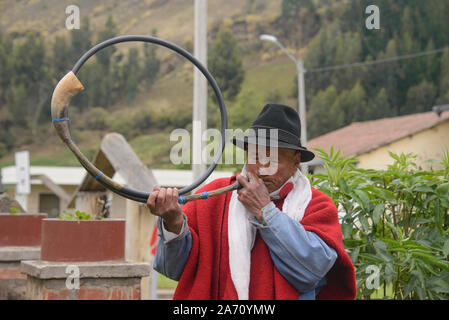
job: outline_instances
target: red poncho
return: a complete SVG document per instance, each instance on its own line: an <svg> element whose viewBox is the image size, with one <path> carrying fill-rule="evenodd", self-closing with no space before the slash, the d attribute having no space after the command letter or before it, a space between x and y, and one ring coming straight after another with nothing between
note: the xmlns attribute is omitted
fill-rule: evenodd
<svg viewBox="0 0 449 320"><path fill-rule="evenodd" d="M188 216L188 224L192 237L192 248L188 259L174 295L174 299L215 300L234 300L238 299L231 277L229 265L228 230L228 209L231 197L231 192L204 200L188 202L183 208L183 212ZM356 288L354 267L343 246L341 229L338 219L337 210L332 200L322 192L312 188L312 198L306 210L301 223L307 231L312 231L337 252L338 257L334 265L326 276L327 284L321 289L317 299L354 299L356 295ZM276 268L270 256L269 248L258 234L251 255L251 265L249 299L268 300L280 300L298 299L299 293L283 277ZM210 191L234 183L236 175L230 178L218 179L201 188L198 192Z"/></svg>

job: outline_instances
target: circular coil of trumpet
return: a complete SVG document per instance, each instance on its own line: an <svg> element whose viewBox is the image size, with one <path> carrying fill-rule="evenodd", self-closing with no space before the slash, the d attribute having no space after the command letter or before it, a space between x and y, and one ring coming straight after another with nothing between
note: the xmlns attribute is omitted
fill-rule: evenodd
<svg viewBox="0 0 449 320"><path fill-rule="evenodd" d="M75 143L72 138L69 122L68 109L71 99L80 91L85 89L76 76L76 75L85 62L99 51L112 45L127 42L146 42L165 47L177 53L191 62L194 66L198 68L205 77L212 88L217 99L221 115L221 139L218 151L207 170L195 181L190 185L179 190L180 195L185 194L195 189L207 179L216 167L225 147L226 140L227 118L226 108L222 94L215 80L208 70L197 59L184 49L170 42L154 37L139 35L125 35L115 37L102 42L96 45L89 50L77 61L72 70L61 79L54 90L51 103L52 122L59 136L62 140L75 155L81 164L94 179L103 185L108 189L126 198L140 202L146 203L150 193L136 190L120 184L113 180L98 169L84 156Z"/></svg>

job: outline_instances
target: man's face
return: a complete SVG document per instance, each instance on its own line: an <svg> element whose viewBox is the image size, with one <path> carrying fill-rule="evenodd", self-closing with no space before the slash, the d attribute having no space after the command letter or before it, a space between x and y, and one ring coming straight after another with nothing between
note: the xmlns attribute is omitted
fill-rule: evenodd
<svg viewBox="0 0 449 320"><path fill-rule="evenodd" d="M295 153L295 150L284 148L276 148L262 147L259 152L259 147L254 146L246 149L246 157L247 155L246 167L247 171L252 173L262 179L269 192L270 193L280 188L297 170L300 164L300 153ZM275 170L267 170L267 168L274 169ZM276 155L271 153L277 153L277 160Z"/></svg>

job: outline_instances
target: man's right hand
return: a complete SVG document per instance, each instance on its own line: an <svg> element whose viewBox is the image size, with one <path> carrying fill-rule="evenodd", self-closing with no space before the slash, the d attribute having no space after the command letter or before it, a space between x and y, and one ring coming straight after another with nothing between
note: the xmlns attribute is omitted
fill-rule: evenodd
<svg viewBox="0 0 449 320"><path fill-rule="evenodd" d="M147 204L152 214L161 217L164 221L164 226L166 230L174 233L179 234L182 228L184 220L181 208L181 206L178 202L179 192L177 188L161 188L155 187L147 200Z"/></svg>

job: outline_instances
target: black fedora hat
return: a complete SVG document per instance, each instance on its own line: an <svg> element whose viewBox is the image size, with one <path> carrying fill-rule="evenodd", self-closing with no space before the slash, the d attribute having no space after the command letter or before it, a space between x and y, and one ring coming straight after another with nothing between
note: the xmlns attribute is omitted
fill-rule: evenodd
<svg viewBox="0 0 449 320"><path fill-rule="evenodd" d="M253 144L257 144L265 146L273 146L277 145L278 148L285 148L299 150L301 154L301 162L306 162L310 161L315 157L314 153L301 145L300 136L301 138L301 125L298 113L292 108L286 105L274 104L267 104L257 117L248 131L250 132L241 140L235 137L232 140L233 144L241 148L247 149L246 148L247 143ZM270 133L271 129L276 129L277 138L276 140L273 136L270 139Z"/></svg>

